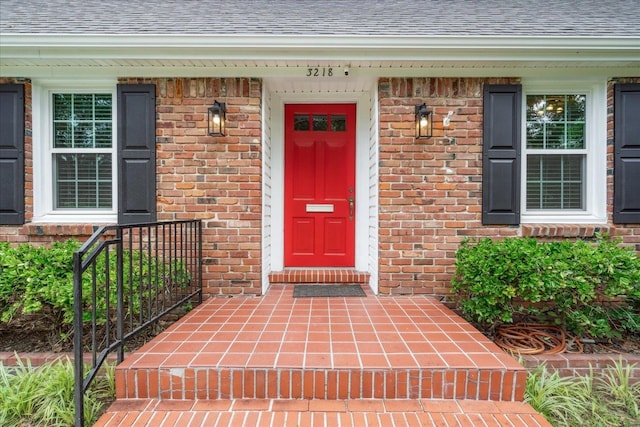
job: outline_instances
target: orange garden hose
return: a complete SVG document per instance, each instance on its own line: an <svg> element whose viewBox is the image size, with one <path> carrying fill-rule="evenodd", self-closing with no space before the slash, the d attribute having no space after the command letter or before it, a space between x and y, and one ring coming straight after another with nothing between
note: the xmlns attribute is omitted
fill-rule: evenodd
<svg viewBox="0 0 640 427"><path fill-rule="evenodd" d="M499 326L496 330L494 341L497 345L507 352L521 354L556 354L564 352L583 352L583 347L579 339L571 337L570 341L575 345L576 350L567 350L567 336L563 329L557 326L537 324L515 324L517 325Z"/></svg>

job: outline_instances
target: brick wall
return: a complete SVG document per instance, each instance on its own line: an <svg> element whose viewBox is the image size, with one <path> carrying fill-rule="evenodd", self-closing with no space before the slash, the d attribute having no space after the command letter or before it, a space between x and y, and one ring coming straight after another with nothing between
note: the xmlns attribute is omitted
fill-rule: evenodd
<svg viewBox="0 0 640 427"><path fill-rule="evenodd" d="M379 285L381 294L437 294L446 296L449 292L449 282L454 272L455 252L464 237L536 236L542 238L566 238L593 237L598 230L623 238L624 244L636 246L640 251L640 228L636 225L585 225L529 224L518 226L483 226L481 222L482 126L482 92L484 84L498 84L519 83L517 78L406 78L379 79L380 125L380 167L379 171L380 201L379 225L380 267ZM434 137L424 140L414 139L414 105L424 102L434 111ZM608 175L607 192L609 218L612 217L613 183L613 84L617 81L610 81L608 91ZM449 128L443 128L442 118L450 111L454 111ZM640 79L626 79L619 82L640 81Z"/></svg>
<svg viewBox="0 0 640 427"><path fill-rule="evenodd" d="M379 80L380 124L380 167L379 171L380 201L379 225L380 233L379 287L382 294L447 294L454 267L455 252L463 238L486 236L516 236L519 229L510 227L482 227L481 221L482 113L482 96L484 83L500 84L517 83L518 79L395 78ZM414 139L414 106L424 101L434 113L434 137L424 140ZM443 128L442 117L454 111L449 128Z"/></svg>
<svg viewBox="0 0 640 427"><path fill-rule="evenodd" d="M604 377L609 369L614 367L617 362L624 368L631 366L630 384L640 383L640 355L637 354L625 353L620 354L616 353L582 353L578 354L566 353L550 355L545 354L537 355L525 355L520 358L522 365L532 372L535 368L543 364L550 371L557 371L561 377L589 376L592 372L595 377Z"/></svg>
<svg viewBox="0 0 640 427"><path fill-rule="evenodd" d="M379 289L382 294L449 294L449 280L454 272L455 252L462 238L529 235L544 238L566 238L589 237L599 230L607 231L640 249L640 230L639 226L601 225L567 225L481 226L482 123L482 88L484 84L518 83L518 78L381 78L379 82ZM149 79L122 79L121 83L154 83L157 91L157 199L159 220L200 218L204 220L204 272L205 294L260 294L261 202L261 108L262 80L242 78ZM0 239L17 243L24 242L44 244L73 237L84 241L95 228L93 224L32 224L33 208L31 117L31 84L29 80L2 78L1 83L25 83L26 107L26 182L25 195L27 224L23 226L0 226ZM227 136L213 138L206 134L206 110L215 99L228 104ZM419 141L414 138L414 106L425 101L435 113L434 138ZM610 80L608 90L608 208L610 218L613 193L613 83L640 81L636 79ZM450 126L443 129L442 118L449 110L454 112Z"/></svg>
<svg viewBox="0 0 640 427"><path fill-rule="evenodd" d="M124 79L120 83L152 83L156 85L157 105L157 198L158 220L203 219L203 290L205 295L226 294L259 294L261 289L260 279L261 213L261 80L246 78L186 78L182 79ZM207 109L216 100L227 103L227 128L225 137L212 137L207 134Z"/></svg>
<svg viewBox="0 0 640 427"><path fill-rule="evenodd" d="M203 220L204 293L209 295L220 294L260 294L261 184L261 80L245 78L164 79L123 79L119 83L152 83L156 85L157 107L157 198L158 220L189 219L197 218ZM25 83L26 107L26 189L26 224L22 226L0 226L0 240L18 243L50 244L54 241L75 238L84 242L97 227L91 224L33 224L33 194L31 122L31 82L24 79L0 79L0 83ZM226 102L228 123L226 137L211 137L207 135L207 109L216 100Z"/></svg>

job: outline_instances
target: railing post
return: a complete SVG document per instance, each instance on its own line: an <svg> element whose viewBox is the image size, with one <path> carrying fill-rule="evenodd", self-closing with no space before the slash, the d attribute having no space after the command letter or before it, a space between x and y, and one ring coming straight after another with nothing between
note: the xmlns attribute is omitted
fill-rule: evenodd
<svg viewBox="0 0 640 427"><path fill-rule="evenodd" d="M84 378L83 345L83 317L82 288L82 261L80 252L75 252L73 258L74 288L73 287L74 309L74 336L73 340L74 354L74 380L75 385L74 392L75 414L74 415L76 427L84 427L84 391L83 382Z"/></svg>
<svg viewBox="0 0 640 427"><path fill-rule="evenodd" d="M122 227L118 226L116 229L116 257L117 261L116 274L117 275L116 282L117 289L116 326L116 340L121 343L124 335L124 289L123 282L124 284L123 257L123 236ZM117 350L117 363L123 362L124 358L124 345L120 345Z"/></svg>
<svg viewBox="0 0 640 427"><path fill-rule="evenodd" d="M117 352L117 364L124 361L125 340L145 329L173 310L198 297L198 303L202 302L203 263L202 258L202 222L198 220L124 226L119 225L103 227L96 231L73 256L74 338L74 381L75 427L84 427L84 394L88 389L108 355L113 352ZM92 336L95 342L96 332L96 308L100 305L96 300L95 286L101 284L96 281L96 264L104 253L105 310L106 320L105 328L106 340L97 357L95 344L92 344L93 358L91 367L84 373L83 320L83 275L88 268L92 269L93 304L89 304L92 309ZM125 272L124 263L125 233L128 237L128 282L131 293L135 287L132 281L135 267L139 270L141 275L138 279L139 297L142 308L145 291L142 287L145 281L154 282L151 270L144 276L143 260L145 255L151 257L153 253L151 246L155 244L156 261L148 263L150 268L155 264L157 278L160 272L160 289L167 294L168 298L162 298L162 310L151 312L146 316L141 312L140 317L134 326L133 308L125 305L125 303L133 304L133 294L129 295L129 302L125 297ZM185 246L192 247L188 239L192 237L192 233L187 232L187 226L195 226L197 261L194 271L188 268L188 273L197 276L196 291L189 286L186 296L179 288L185 285L179 282L184 279L182 268L190 267L192 254ZM114 244L116 248L116 341L110 342L112 324L111 320L112 307L109 297L113 285L110 274L109 250ZM148 229L147 252L143 252L143 232L139 232L140 265L132 265L134 251L133 246L132 228L142 229L143 225ZM156 232L155 239L151 238L151 226L162 228L162 237ZM131 325L125 325L127 310L131 310ZM116 239L110 239L105 233L115 231ZM181 231L177 234L178 224ZM174 293L177 300L172 300Z"/></svg>
<svg viewBox="0 0 640 427"><path fill-rule="evenodd" d="M202 222L198 221L196 224L198 237L197 240L197 247L198 255L197 253L198 261L198 283L197 285L199 289L199 294L198 303L201 304L203 299L202 279L203 275L203 270L202 247Z"/></svg>

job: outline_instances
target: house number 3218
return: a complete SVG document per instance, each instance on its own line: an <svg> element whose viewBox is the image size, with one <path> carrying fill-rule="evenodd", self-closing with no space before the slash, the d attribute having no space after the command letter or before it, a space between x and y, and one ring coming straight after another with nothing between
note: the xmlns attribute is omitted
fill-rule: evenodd
<svg viewBox="0 0 640 427"><path fill-rule="evenodd" d="M332 77L333 75L333 68L331 67L328 68L324 67L318 68L320 67L315 67L317 68L307 68L306 78L307 77Z"/></svg>

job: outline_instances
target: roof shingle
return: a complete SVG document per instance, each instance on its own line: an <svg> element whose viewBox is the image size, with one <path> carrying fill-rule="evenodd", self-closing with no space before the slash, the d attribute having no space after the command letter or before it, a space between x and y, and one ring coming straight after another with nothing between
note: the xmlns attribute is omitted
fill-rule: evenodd
<svg viewBox="0 0 640 427"><path fill-rule="evenodd" d="M379 0L372 1L318 0L143 0L1 0L0 5L0 34L87 34L108 35L112 34L203 35L223 34L232 35L293 35L458 36L571 37L640 37L640 0L565 0L558 2L535 0Z"/></svg>

